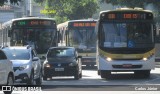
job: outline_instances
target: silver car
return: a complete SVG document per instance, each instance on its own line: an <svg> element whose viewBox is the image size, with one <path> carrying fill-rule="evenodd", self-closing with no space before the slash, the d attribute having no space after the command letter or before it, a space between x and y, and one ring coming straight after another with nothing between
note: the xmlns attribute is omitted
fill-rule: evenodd
<svg viewBox="0 0 160 94"><path fill-rule="evenodd" d="M5 51L0 50L0 86L5 85L6 86L7 85L12 86L10 85L14 85L14 79L15 77L14 76L13 65L11 61L9 60L4 52ZM5 94L11 94L12 90L10 91L6 91L4 90L6 89L1 89L5 91L3 91Z"/></svg>
<svg viewBox="0 0 160 94"><path fill-rule="evenodd" d="M5 53L1 50L0 51L0 85L13 85L14 83L14 75L12 62L6 57Z"/></svg>
<svg viewBox="0 0 160 94"><path fill-rule="evenodd" d="M3 48L3 50L6 54L9 59L13 62L13 67L15 75L15 78L16 82L24 82L28 84L26 85L33 85L35 80L36 84L37 85L41 85L42 81L42 75L41 77L42 73L41 62L39 58L40 57L37 57L36 51L29 46L25 47L19 46L21 47L14 46L16 47L7 47Z"/></svg>

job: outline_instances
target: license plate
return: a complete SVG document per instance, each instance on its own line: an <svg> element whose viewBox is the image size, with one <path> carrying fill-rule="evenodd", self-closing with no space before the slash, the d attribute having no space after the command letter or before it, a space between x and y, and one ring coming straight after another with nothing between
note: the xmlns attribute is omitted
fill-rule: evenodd
<svg viewBox="0 0 160 94"><path fill-rule="evenodd" d="M82 62L92 62L89 60L85 60Z"/></svg>
<svg viewBox="0 0 160 94"><path fill-rule="evenodd" d="M55 71L64 71L64 68L55 68Z"/></svg>
<svg viewBox="0 0 160 94"><path fill-rule="evenodd" d="M133 66L130 64L124 64L123 67L126 68L131 68Z"/></svg>

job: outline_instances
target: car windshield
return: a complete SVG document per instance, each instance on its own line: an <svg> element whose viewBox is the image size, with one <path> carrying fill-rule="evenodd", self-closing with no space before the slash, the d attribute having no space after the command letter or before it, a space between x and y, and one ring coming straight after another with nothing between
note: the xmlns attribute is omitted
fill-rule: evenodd
<svg viewBox="0 0 160 94"><path fill-rule="evenodd" d="M70 57L74 56L74 50L70 48L53 48L55 49L50 49L48 52L47 56L48 58L53 57Z"/></svg>
<svg viewBox="0 0 160 94"><path fill-rule="evenodd" d="M8 50L9 49L5 50L6 53L8 58L11 60L29 60L30 58L29 51L28 50L20 49L10 49Z"/></svg>

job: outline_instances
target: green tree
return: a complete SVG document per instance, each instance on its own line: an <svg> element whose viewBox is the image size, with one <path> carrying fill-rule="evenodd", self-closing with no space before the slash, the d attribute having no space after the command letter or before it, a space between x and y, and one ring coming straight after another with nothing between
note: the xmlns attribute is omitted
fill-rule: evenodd
<svg viewBox="0 0 160 94"><path fill-rule="evenodd" d="M116 5L130 7L140 7L144 8L147 4L152 4L156 7L160 7L160 1L158 0L101 0L101 2L104 2L109 3L113 5Z"/></svg>
<svg viewBox="0 0 160 94"><path fill-rule="evenodd" d="M22 1L20 0L9 0L10 3L13 4L18 4L18 2ZM0 6L3 6L5 2L6 4L7 2L9 1L7 0L0 0Z"/></svg>
<svg viewBox="0 0 160 94"><path fill-rule="evenodd" d="M97 9L99 8L98 5L98 1L96 0L33 0L36 2L40 4L45 6L45 9L43 10L51 11L53 11L48 13L46 12L45 14L51 17L57 18L55 19L60 23L65 21L68 20L80 19L87 18L91 18L94 13L96 13Z"/></svg>

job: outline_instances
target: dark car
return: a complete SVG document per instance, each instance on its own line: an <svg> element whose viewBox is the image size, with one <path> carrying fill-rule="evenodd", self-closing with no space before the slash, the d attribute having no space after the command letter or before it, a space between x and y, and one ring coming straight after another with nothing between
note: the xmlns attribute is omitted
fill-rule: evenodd
<svg viewBox="0 0 160 94"><path fill-rule="evenodd" d="M47 80L47 78L52 78L54 76L74 76L74 79L77 79L82 78L82 71L81 60L81 56L78 56L78 54L75 48L73 47L53 47L49 48L49 49L47 53L46 58L46 59L43 64L43 80Z"/></svg>

